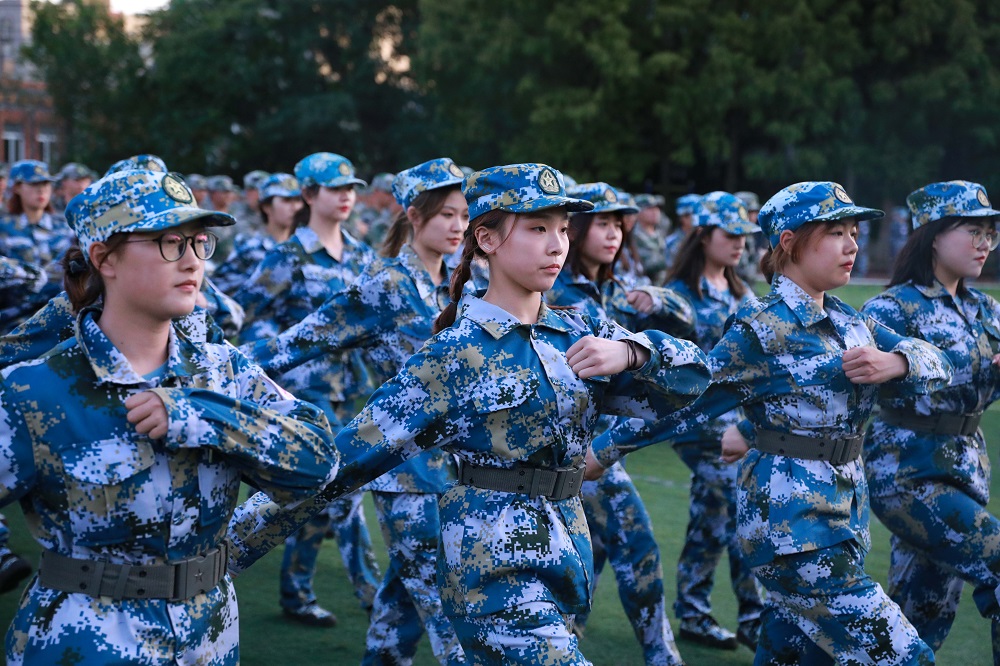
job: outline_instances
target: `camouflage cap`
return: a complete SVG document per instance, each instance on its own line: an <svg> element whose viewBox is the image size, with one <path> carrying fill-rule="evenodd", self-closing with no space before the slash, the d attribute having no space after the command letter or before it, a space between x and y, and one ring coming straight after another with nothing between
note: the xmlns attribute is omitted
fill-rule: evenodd
<svg viewBox="0 0 1000 666"><path fill-rule="evenodd" d="M647 194L643 193L634 195L634 200L637 208L641 210L661 206L663 202L663 198L659 195Z"/></svg>
<svg viewBox="0 0 1000 666"><path fill-rule="evenodd" d="M677 198L675 205L676 214L679 215L693 214L695 206L700 199L700 195L694 194L687 194Z"/></svg>
<svg viewBox="0 0 1000 666"><path fill-rule="evenodd" d="M747 209L743 202L733 194L721 191L714 191L701 197L694 211L693 227L718 227L730 234L737 235L746 235L761 231L759 226L750 222Z"/></svg>
<svg viewBox="0 0 1000 666"><path fill-rule="evenodd" d="M193 194L181 174L139 170L114 172L93 183L68 203L65 213L68 222L77 233L84 256L89 260L89 249L93 243L106 241L115 233L149 231L172 228L194 219L203 219L208 226L227 226L236 223L231 215L198 208Z"/></svg>
<svg viewBox="0 0 1000 666"><path fill-rule="evenodd" d="M594 206L591 202L567 196L562 173L544 164L524 163L491 167L471 174L464 179L463 192L469 205L470 220L492 210L501 210L514 213L537 211L565 205L568 212L583 212L591 210Z"/></svg>
<svg viewBox="0 0 1000 666"><path fill-rule="evenodd" d="M93 180L97 178L97 173L85 165L78 163L71 162L62 166L56 177L57 181L61 181L67 179L77 180L87 178Z"/></svg>
<svg viewBox="0 0 1000 666"><path fill-rule="evenodd" d="M279 196L289 198L299 197L301 194L299 183L297 179L290 174L284 173L275 173L270 175L258 186L260 202L264 202L274 197Z"/></svg>
<svg viewBox="0 0 1000 666"><path fill-rule="evenodd" d="M11 167L9 177L11 183L23 182L28 183L51 182L57 180L49 174L48 165L44 162L36 160L22 160L14 163Z"/></svg>
<svg viewBox="0 0 1000 666"><path fill-rule="evenodd" d="M475 171L476 170L471 167L467 166L461 166L459 167L462 172L464 176L467 176L475 172Z"/></svg>
<svg viewBox="0 0 1000 666"><path fill-rule="evenodd" d="M270 175L268 172L261 170L254 170L244 175L243 180L243 185L244 189L257 189L259 190L263 182L265 182Z"/></svg>
<svg viewBox="0 0 1000 666"><path fill-rule="evenodd" d="M207 178L201 174L193 173L185 176L185 181L192 190L207 190L208 188Z"/></svg>
<svg viewBox="0 0 1000 666"><path fill-rule="evenodd" d="M771 197L760 209L758 221L763 231L768 237L772 248L777 247L781 233L786 230L793 231L810 221L835 221L853 216L858 221L874 219L885 216L881 210L857 206L839 183L824 181L808 181L787 186Z"/></svg>
<svg viewBox="0 0 1000 666"><path fill-rule="evenodd" d="M237 189L231 177L224 175L214 175L207 178L206 181L207 189L211 192L235 192Z"/></svg>
<svg viewBox="0 0 1000 666"><path fill-rule="evenodd" d="M603 213L621 212L627 214L638 213L639 209L625 197L631 198L630 196L603 182L594 182L575 185L567 188L567 195L590 202L595 205L589 212L594 214Z"/></svg>
<svg viewBox="0 0 1000 666"><path fill-rule="evenodd" d="M578 185L578 183L576 179L566 174L562 174L565 187L568 188L574 187Z"/></svg>
<svg viewBox="0 0 1000 666"><path fill-rule="evenodd" d="M977 183L961 180L932 183L914 191L907 196L907 204L912 216L912 224L915 229L929 222L948 217L987 217L1000 215L1000 211L993 209L983 186Z"/></svg>
<svg viewBox="0 0 1000 666"><path fill-rule="evenodd" d="M393 184L395 175L391 173L383 172L375 175L372 179L369 189L372 191L381 191L389 193L393 193Z"/></svg>
<svg viewBox="0 0 1000 666"><path fill-rule="evenodd" d="M462 170L449 158L438 158L423 163L400 172L393 178L391 190L396 200L404 209L409 207L417 196L423 192L455 185L461 185L464 178Z"/></svg>
<svg viewBox="0 0 1000 666"><path fill-rule="evenodd" d="M367 186L366 182L356 177L354 166L347 158L337 154L326 152L321 152L309 155L297 163L294 168L294 173L303 189L315 185L334 188L349 185Z"/></svg>
<svg viewBox="0 0 1000 666"><path fill-rule="evenodd" d="M733 194L742 201L747 210L751 212L760 210L760 205L758 196L756 193L748 191L740 191Z"/></svg>
<svg viewBox="0 0 1000 666"><path fill-rule="evenodd" d="M104 176L120 171L133 170L146 170L166 173L168 170L164 161L158 156L151 154L139 154L116 162L105 172Z"/></svg>

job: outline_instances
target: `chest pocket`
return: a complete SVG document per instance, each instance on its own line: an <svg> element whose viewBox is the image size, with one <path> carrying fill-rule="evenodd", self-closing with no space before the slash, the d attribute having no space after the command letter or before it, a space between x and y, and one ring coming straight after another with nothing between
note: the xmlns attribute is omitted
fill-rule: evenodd
<svg viewBox="0 0 1000 666"><path fill-rule="evenodd" d="M512 409L524 403L532 393L537 392L538 382L534 377L530 377L525 370L515 373L490 377L471 388L472 394L472 401L476 411L481 414Z"/></svg>
<svg viewBox="0 0 1000 666"><path fill-rule="evenodd" d="M62 452L64 464L68 519L75 541L86 546L97 546L127 541L143 530L143 526L160 525L161 504L150 472L156 458L150 442L142 440L132 441L117 438L73 445Z"/></svg>

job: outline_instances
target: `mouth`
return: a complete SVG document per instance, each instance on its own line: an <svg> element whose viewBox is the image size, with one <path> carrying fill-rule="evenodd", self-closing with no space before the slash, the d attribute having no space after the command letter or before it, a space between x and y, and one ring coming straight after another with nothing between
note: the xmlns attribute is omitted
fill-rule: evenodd
<svg viewBox="0 0 1000 666"><path fill-rule="evenodd" d="M543 271L549 273L558 273L561 269L561 265L557 264L551 264L542 268Z"/></svg>
<svg viewBox="0 0 1000 666"><path fill-rule="evenodd" d="M198 287L198 283L193 280L189 280L178 284L176 286L184 290L196 290Z"/></svg>
<svg viewBox="0 0 1000 666"><path fill-rule="evenodd" d="M847 263L841 264L841 268L849 272L853 269L854 264L853 262L849 262Z"/></svg>

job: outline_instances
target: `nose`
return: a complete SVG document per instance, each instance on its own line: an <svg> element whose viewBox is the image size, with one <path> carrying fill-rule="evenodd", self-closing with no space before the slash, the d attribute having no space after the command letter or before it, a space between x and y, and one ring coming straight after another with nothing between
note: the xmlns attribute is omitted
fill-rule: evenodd
<svg viewBox="0 0 1000 666"><path fill-rule="evenodd" d="M558 231L553 231L548 234L548 254L555 256L559 256L563 254L567 251L569 242L568 237Z"/></svg>

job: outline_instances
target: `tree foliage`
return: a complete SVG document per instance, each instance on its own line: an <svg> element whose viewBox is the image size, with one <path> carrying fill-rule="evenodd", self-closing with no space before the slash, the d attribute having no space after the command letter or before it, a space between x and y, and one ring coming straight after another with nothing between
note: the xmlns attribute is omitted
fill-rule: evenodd
<svg viewBox="0 0 1000 666"><path fill-rule="evenodd" d="M554 3L475 0L175 0L151 16L142 51L96 8L80 0L38 5L33 58L42 68L73 137L73 154L93 160L118 157L128 145L163 154L175 169L239 173L251 168L288 169L307 152L330 150L348 155L363 171L394 170L443 154L474 167L517 161L546 161L581 180L601 179L635 190L652 189L666 193L750 188L766 194L799 179L834 179L863 201L898 200L913 188L937 179L968 178L996 186L991 165L999 141L1000 5L983 0L913 0L879 3L851 0L588 0Z"/></svg>

